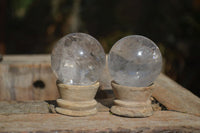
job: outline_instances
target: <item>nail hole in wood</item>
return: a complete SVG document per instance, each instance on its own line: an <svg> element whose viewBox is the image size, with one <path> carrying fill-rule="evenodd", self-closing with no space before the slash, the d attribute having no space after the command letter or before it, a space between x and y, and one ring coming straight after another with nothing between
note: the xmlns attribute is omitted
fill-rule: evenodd
<svg viewBox="0 0 200 133"><path fill-rule="evenodd" d="M44 89L45 88L45 84L42 80L38 80L34 82L33 85L34 87L40 89Z"/></svg>

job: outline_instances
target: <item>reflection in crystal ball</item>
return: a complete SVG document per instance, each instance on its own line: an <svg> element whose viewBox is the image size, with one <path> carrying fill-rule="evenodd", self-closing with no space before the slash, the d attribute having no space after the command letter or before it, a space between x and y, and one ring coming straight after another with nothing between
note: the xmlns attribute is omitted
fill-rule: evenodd
<svg viewBox="0 0 200 133"><path fill-rule="evenodd" d="M162 57L159 49L154 42L147 38L139 35L132 35L123 38L116 42L109 53L108 62L109 71L112 78L115 82L121 85L127 86L138 87L143 87L148 86L153 83L156 78L160 74L162 65Z"/></svg>
<svg viewBox="0 0 200 133"><path fill-rule="evenodd" d="M90 85L94 83L99 80L100 75L105 65L105 54L103 49L101 45L96 39L89 35L84 33L72 33L65 36L58 41L53 50L51 56L51 66L59 81L60 81L65 84L72 85Z"/></svg>

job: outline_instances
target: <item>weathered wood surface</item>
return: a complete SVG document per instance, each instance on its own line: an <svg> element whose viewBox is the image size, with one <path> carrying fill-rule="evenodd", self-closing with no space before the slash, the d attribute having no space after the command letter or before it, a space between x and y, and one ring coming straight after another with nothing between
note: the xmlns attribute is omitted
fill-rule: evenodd
<svg viewBox="0 0 200 133"><path fill-rule="evenodd" d="M192 114L200 116L200 98L196 96L189 91L178 84L163 74L160 74L155 83L156 87L155 88L152 96L154 97L169 110L174 110L178 111Z"/></svg>
<svg viewBox="0 0 200 133"><path fill-rule="evenodd" d="M1 101L0 104L0 115L4 115L19 114L34 114L38 113L39 114L56 113L55 108L56 107L58 106L55 100L51 101L46 101L48 102L42 101L27 101L23 102L9 101ZM102 101L101 100L101 104L99 101L96 106L98 112L109 112L109 107L102 104L103 103L106 103ZM111 102L110 100L109 102Z"/></svg>
<svg viewBox="0 0 200 133"><path fill-rule="evenodd" d="M0 100L13 100L17 101L36 100L52 100L57 99L59 95L57 90L56 83L55 85L56 78L53 74L50 65L50 56L48 55L19 55L15 56L15 55L10 56L8 55L3 57L3 61L1 62L0 63Z"/></svg>
<svg viewBox="0 0 200 133"><path fill-rule="evenodd" d="M6 55L0 63L0 101L9 100L23 101L32 100L54 100L60 97L56 86L56 79L51 69L50 64L50 55L16 55L18 56L10 55L11 56ZM200 115L200 98L199 98L186 89L179 85L175 82L163 74L161 74L155 82L157 86L153 94L156 99L170 110L174 110L182 112L191 113L191 114ZM109 98L113 98L113 94L111 90L111 86L110 85L111 79L108 73L107 67L101 77L101 91L98 91L96 98L104 99ZM41 86L41 84L34 86L34 82L40 80L44 83L44 87Z"/></svg>
<svg viewBox="0 0 200 133"><path fill-rule="evenodd" d="M61 99L57 99L56 102L57 100L58 107L56 107L56 111L59 113L71 116L84 116L93 115L97 113L97 109L96 107L97 103L95 99L94 101L94 98L99 87L99 82L93 83L95 84L85 86L73 85L68 85L60 83L57 83L58 88L61 96Z"/></svg>
<svg viewBox="0 0 200 133"><path fill-rule="evenodd" d="M151 101L150 98L152 94L153 85L146 87L133 87L125 86L117 84L114 82L112 82L111 85L116 98L114 101L114 105L111 108L111 112L118 115L128 117L141 117L139 118L151 116L153 114L153 110L151 105Z"/></svg>
<svg viewBox="0 0 200 133"><path fill-rule="evenodd" d="M16 114L10 115L0 115L0 132L55 132L62 133L67 132L76 133L85 132L91 132L89 133L97 132L102 133L107 132L111 133L117 132L117 133L121 132L125 133L142 132L150 133L167 132L187 132L200 133L200 118L192 115L182 113L167 111L160 111L156 112L155 111L153 116L146 118L130 118L120 117L113 115L108 112L98 112L97 115L84 117L71 117L58 114L28 114L20 115L22 114L14 115Z"/></svg>
<svg viewBox="0 0 200 133"><path fill-rule="evenodd" d="M19 102L13 101L9 102L5 101L1 101L0 104L0 115L4 115L17 114L23 114L38 113L42 114L45 113L49 113L49 109L51 109L49 104L47 102L41 101L35 101L23 102Z"/></svg>
<svg viewBox="0 0 200 133"><path fill-rule="evenodd" d="M74 132L149 132L193 132L200 133L200 117L187 114L188 113L198 115L200 114L200 99L189 91L167 77L163 73L158 77L155 83L156 88L154 89L153 95L156 99L170 110L174 110L187 113L182 113L167 111L158 111L154 112L153 116L146 118L129 118L114 116L108 112L109 108L102 105L111 107L113 99L113 94L111 90L110 83L111 80L106 67L104 74L102 74L101 91L100 90L95 98L103 104L98 104L98 111L97 115L85 117L71 117L58 114L52 114L48 113L49 105L43 102L13 103L8 103L4 102L0 108L1 115L0 116L0 132ZM59 96L56 85L56 79L50 67L50 55L45 55L21 56L4 56L4 60L0 64L0 100L5 101L14 100L18 101L37 100L56 100ZM44 86L40 84L33 84L38 80L43 82ZM10 109L10 112L5 110Z"/></svg>

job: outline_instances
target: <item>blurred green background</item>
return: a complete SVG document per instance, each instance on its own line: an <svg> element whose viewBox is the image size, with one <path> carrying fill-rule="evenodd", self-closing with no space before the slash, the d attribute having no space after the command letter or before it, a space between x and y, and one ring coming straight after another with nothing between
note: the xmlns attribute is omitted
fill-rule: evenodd
<svg viewBox="0 0 200 133"><path fill-rule="evenodd" d="M200 97L199 83L200 67L200 45L200 0L0 0L0 54L29 54L50 53L54 45L58 39L67 34L73 32L84 32L91 35L100 41L107 53L115 42L126 35L137 34L145 36L154 41L159 47L162 53L164 62L163 72L170 77Z"/></svg>

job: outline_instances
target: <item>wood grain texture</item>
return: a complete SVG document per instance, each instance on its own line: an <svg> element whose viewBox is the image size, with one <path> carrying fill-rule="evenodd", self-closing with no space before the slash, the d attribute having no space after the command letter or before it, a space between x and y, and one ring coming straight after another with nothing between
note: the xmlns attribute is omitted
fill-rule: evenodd
<svg viewBox="0 0 200 133"><path fill-rule="evenodd" d="M0 101L0 115L5 115L22 114L37 114L35 113L42 114L46 114L51 112L52 113L56 113L55 107L57 107L58 106L55 100L51 101L24 101L20 102L12 101ZM96 101L94 100L95 107L96 107L98 112L109 112L109 107L102 104L102 103L106 103L104 102L97 102L97 106L96 103Z"/></svg>
<svg viewBox="0 0 200 133"><path fill-rule="evenodd" d="M82 116L93 115L97 113L97 107L96 109L97 103L95 99L94 101L94 98L99 87L99 82L93 83L95 84L85 86L73 85L68 85L56 82L61 96L61 99L57 99L56 102L57 100L58 107L56 107L56 111L59 113L66 115L73 116Z"/></svg>
<svg viewBox="0 0 200 133"><path fill-rule="evenodd" d="M10 101L12 102L2 101L0 103L0 114L2 115L19 114L27 114L38 113L42 114L45 113L49 113L49 108L50 110L49 106L50 106L47 102L41 101L34 101L22 102Z"/></svg>
<svg viewBox="0 0 200 133"><path fill-rule="evenodd" d="M56 100L59 96L58 91L56 85L56 78L53 73L50 66L50 55L9 55L11 56L6 55L3 60L0 64L0 101L11 100L21 101L34 100ZM155 82L156 86L153 95L156 99L170 110L174 110L187 113L195 114L200 116L200 98L199 98L193 94L188 90L184 88L163 74L160 74ZM99 99L113 98L113 94L110 83L112 79L110 77L107 66L101 76L100 84L101 82L101 89L97 93L96 98ZM33 82L40 80L44 82L45 86L44 88L34 87Z"/></svg>
<svg viewBox="0 0 200 133"><path fill-rule="evenodd" d="M7 100L7 101L12 100L18 101L37 100L53 100L59 97L59 96L56 85L56 78L52 72L50 65L50 56L48 55L20 55L16 56L12 55L14 56L4 56L4 60L0 63L0 100L4 101Z"/></svg>
<svg viewBox="0 0 200 133"><path fill-rule="evenodd" d="M150 97L151 97L154 86L142 87L135 87L125 86L117 84L114 82L112 82L111 85L116 98L114 101L114 104L111 108L111 112L114 114L121 115L119 116L134 117L139 117L141 118L151 116L153 113L153 109L152 109Z"/></svg>
<svg viewBox="0 0 200 133"><path fill-rule="evenodd" d="M200 98L196 96L188 90L184 88L171 79L165 75L161 73L155 82L155 86L156 86L153 92L152 96L155 98L169 110L173 110L183 112L192 114L200 116Z"/></svg>
<svg viewBox="0 0 200 133"><path fill-rule="evenodd" d="M167 111L158 111L160 112L155 112L153 116L146 118L128 118L115 116L107 112L98 112L97 115L84 117L71 117L58 114L30 114L20 115L22 114L14 115L0 115L0 132L43 132L41 133L48 132L55 132L64 133L62 132L78 133L82 132L84 133L88 132L90 133L94 132L101 133L107 132L112 133L117 132L117 133L121 132L125 133L142 132L148 133L165 132L187 132L200 133L200 117L195 116L182 113Z"/></svg>

